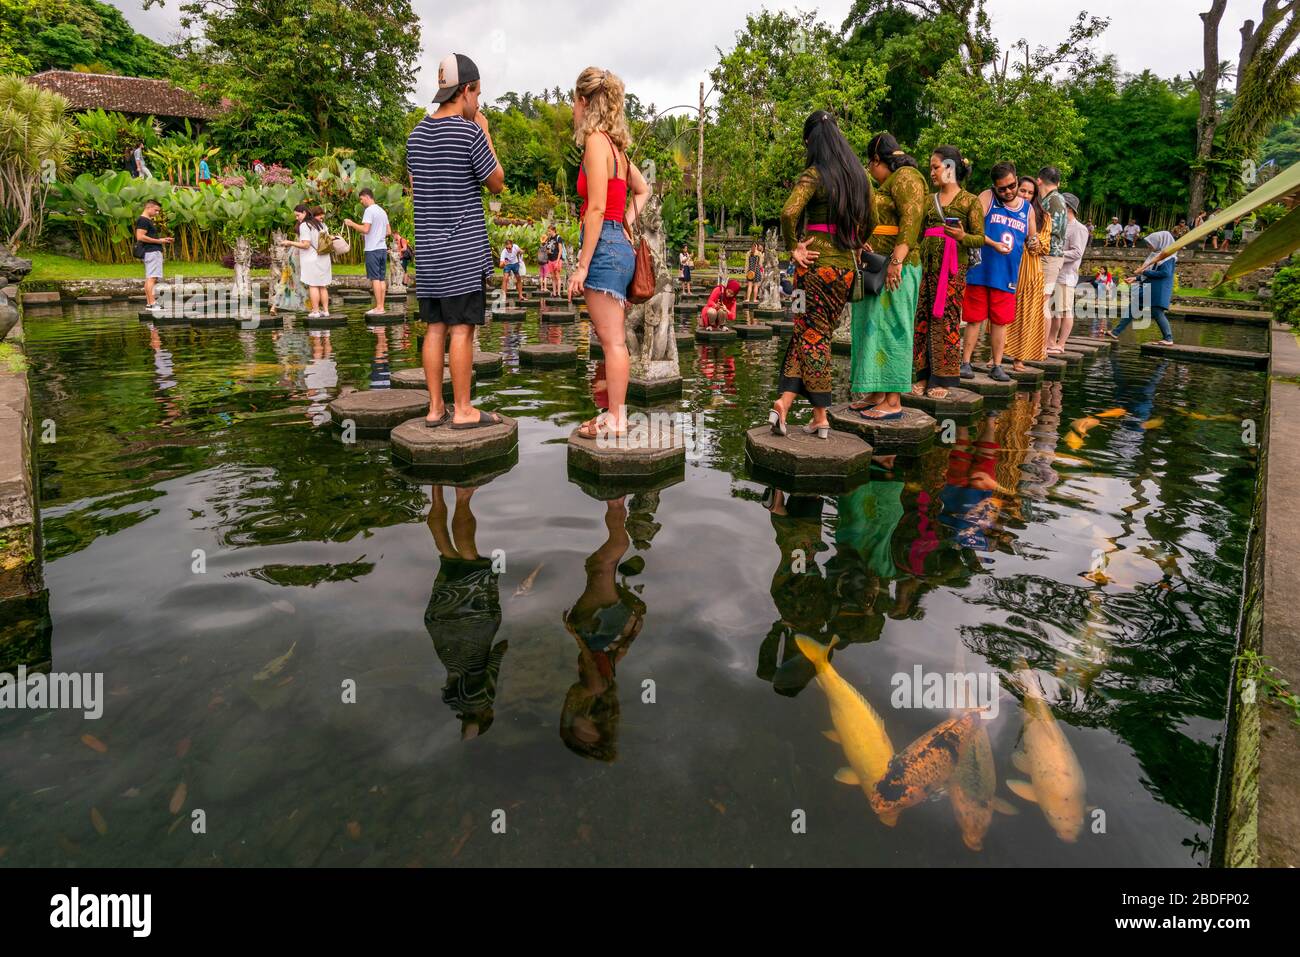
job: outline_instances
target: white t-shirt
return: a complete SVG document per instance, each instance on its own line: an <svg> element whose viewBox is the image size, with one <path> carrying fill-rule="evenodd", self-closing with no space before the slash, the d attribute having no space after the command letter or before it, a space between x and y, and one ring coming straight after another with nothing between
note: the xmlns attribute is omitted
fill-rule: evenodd
<svg viewBox="0 0 1300 957"><path fill-rule="evenodd" d="M1124 231L1127 236L1135 238L1140 232L1140 227L1135 224L1131 224L1125 228Z"/></svg>
<svg viewBox="0 0 1300 957"><path fill-rule="evenodd" d="M370 228L364 236L364 251L368 252L372 251L383 250L387 248L387 236L389 228L389 219L384 209L377 204L372 203L366 209L363 215L362 224L369 224Z"/></svg>
<svg viewBox="0 0 1300 957"><path fill-rule="evenodd" d="M519 247L513 245L504 247L501 256L501 265L510 265L519 262L521 257L521 251Z"/></svg>
<svg viewBox="0 0 1300 957"><path fill-rule="evenodd" d="M1119 235L1123 231L1123 227L1118 222L1114 222L1109 224L1106 231L1107 235L1112 238Z"/></svg>

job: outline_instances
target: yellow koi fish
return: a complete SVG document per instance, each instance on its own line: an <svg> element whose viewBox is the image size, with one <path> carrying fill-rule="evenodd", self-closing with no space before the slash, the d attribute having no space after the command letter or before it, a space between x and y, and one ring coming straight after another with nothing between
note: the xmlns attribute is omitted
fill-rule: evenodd
<svg viewBox="0 0 1300 957"><path fill-rule="evenodd" d="M1020 770L1030 776L1030 781L1008 780L1007 787L1020 798L1038 804L1049 824L1063 842L1074 843L1083 829L1086 785L1083 772L1071 747L1054 716L1033 672L1022 660L1019 675L1024 693L1022 704L1024 714L1023 751L1013 754L1012 762Z"/></svg>
<svg viewBox="0 0 1300 957"><path fill-rule="evenodd" d="M1116 418L1124 416L1128 414L1126 409L1121 407L1118 407L1097 413L1097 418Z"/></svg>
<svg viewBox="0 0 1300 957"><path fill-rule="evenodd" d="M955 817L961 830L963 842L971 851L980 851L995 810L1004 814L1016 814L1019 810L995 794L997 782L995 764L990 740L982 722L977 721L960 752L948 789L948 794Z"/></svg>
<svg viewBox="0 0 1300 957"><path fill-rule="evenodd" d="M1163 426L1164 422L1163 418L1158 417L1152 418L1142 423L1142 428L1145 430L1150 430L1157 429Z"/></svg>
<svg viewBox="0 0 1300 957"><path fill-rule="evenodd" d="M1083 440L1075 431L1069 431L1065 437L1065 442L1069 448L1076 451L1082 448L1084 444Z"/></svg>
<svg viewBox="0 0 1300 957"><path fill-rule="evenodd" d="M839 770L834 777L838 782L860 786L868 798L876 782L883 776L893 754L893 748L881 718L860 693L841 677L829 662L828 654L839 638L833 637L829 645L824 646L803 635L796 635L795 640L800 651L813 663L818 683L828 699L834 730L825 732L827 738L839 744L849 765Z"/></svg>

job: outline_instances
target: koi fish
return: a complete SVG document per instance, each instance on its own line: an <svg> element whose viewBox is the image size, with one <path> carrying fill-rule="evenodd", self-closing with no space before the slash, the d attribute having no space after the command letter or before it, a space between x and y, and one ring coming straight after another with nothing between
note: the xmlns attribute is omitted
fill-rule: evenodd
<svg viewBox="0 0 1300 957"><path fill-rule="evenodd" d="M827 738L841 746L848 764L836 773L835 779L842 783L860 786L869 798L875 784L884 774L894 750L881 718L861 694L839 675L829 661L828 654L838 641L838 636L833 637L830 644L824 646L803 635L795 635L796 646L813 663L818 683L828 699L834 730L823 732Z"/></svg>
<svg viewBox="0 0 1300 957"><path fill-rule="evenodd" d="M1030 777L1030 781L1008 779L1007 788L1023 799L1038 804L1049 824L1063 842L1074 843L1083 829L1086 785L1083 772L1071 747L1054 716L1035 675L1022 659L1019 673L1024 693L1022 704L1024 713L1023 750L1013 753L1012 764Z"/></svg>
<svg viewBox="0 0 1300 957"><path fill-rule="evenodd" d="M1124 416L1128 414L1127 408L1117 407L1097 413L1096 417L1104 419L1107 418L1116 418Z"/></svg>
<svg viewBox="0 0 1300 957"><path fill-rule="evenodd" d="M1018 813L1018 809L995 794L997 782L995 764L990 740L982 722L978 722L960 752L948 789L948 794L954 814L961 831L964 844L972 851L982 851L984 838L990 825L994 811L1009 815Z"/></svg>
<svg viewBox="0 0 1300 957"><path fill-rule="evenodd" d="M1145 430L1151 430L1159 428L1164 424L1163 418L1157 417L1156 418L1152 418L1142 423L1142 428Z"/></svg>
<svg viewBox="0 0 1300 957"><path fill-rule="evenodd" d="M1090 416L1074 420L1071 424L1071 428L1081 436L1085 436L1090 429L1100 424L1100 419Z"/></svg>
<svg viewBox="0 0 1300 957"><path fill-rule="evenodd" d="M977 711L969 711L960 717L949 718L921 736L892 758L884 775L868 796L873 809L887 826L894 826L901 811L920 803L946 785L956 766L963 746L973 733L979 719Z"/></svg>
<svg viewBox="0 0 1300 957"><path fill-rule="evenodd" d="M1082 448L1084 444L1083 440L1075 431L1069 431L1065 437L1065 442L1069 448L1076 451Z"/></svg>

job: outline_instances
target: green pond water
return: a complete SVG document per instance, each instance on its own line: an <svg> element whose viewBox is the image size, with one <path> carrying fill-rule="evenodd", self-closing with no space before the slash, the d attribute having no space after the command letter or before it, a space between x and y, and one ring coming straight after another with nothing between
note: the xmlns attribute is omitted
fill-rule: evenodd
<svg viewBox="0 0 1300 957"><path fill-rule="evenodd" d="M345 445L318 415L341 388L383 386L387 372L418 365L419 323L369 331L359 315L335 331L152 328L118 306L28 315L25 324L36 420L55 431L37 450L48 595L0 621L0 661L104 674L104 716L87 721L80 712L0 710L0 866L653 864L724 865L1208 865L1215 836L1216 792L1257 458L1242 429L1263 414L1264 375L1140 356L1132 338L1061 381L1021 392L915 461L884 462L847 494L776 496L770 512L745 468L744 431L765 419L783 340L680 348L684 395L666 408L699 415L700 431L681 482L609 502L593 497L566 475L566 435L594 410L586 322L539 331L537 318L485 326L481 347L505 353L504 374L479 382L479 404L519 420L518 464L476 490L432 487L398 471L385 442ZM996 717L976 719L991 744L998 795L1019 813L993 816L978 852L967 848L947 791L932 794L886 827L861 790L833 779L847 758L831 739L828 697L794 643L796 633L837 643L831 665L879 714L896 751L950 717L949 707L895 707L896 675L959 672L999 678ZM1025 719L1016 672L1032 667L1086 786L1086 818L1075 842L1061 840L1038 807L1007 789ZM1263 330L1175 322L1179 341L1263 349ZM576 369L519 369L517 347L538 339L579 344ZM1080 437L1069 440L1072 421L1110 410Z"/></svg>

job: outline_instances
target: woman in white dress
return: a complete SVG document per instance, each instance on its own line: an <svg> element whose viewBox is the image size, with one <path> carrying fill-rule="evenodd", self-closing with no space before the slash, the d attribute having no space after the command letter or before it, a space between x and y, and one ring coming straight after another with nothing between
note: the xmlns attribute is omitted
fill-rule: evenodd
<svg viewBox="0 0 1300 957"><path fill-rule="evenodd" d="M314 318L329 314L328 288L332 280L332 261L330 255L317 253L316 248L317 239L324 230L320 209L311 209L304 204L300 204L294 208L297 225L296 230L297 240L284 239L285 244L299 249L299 264L301 280L308 288L310 307L308 318Z"/></svg>

